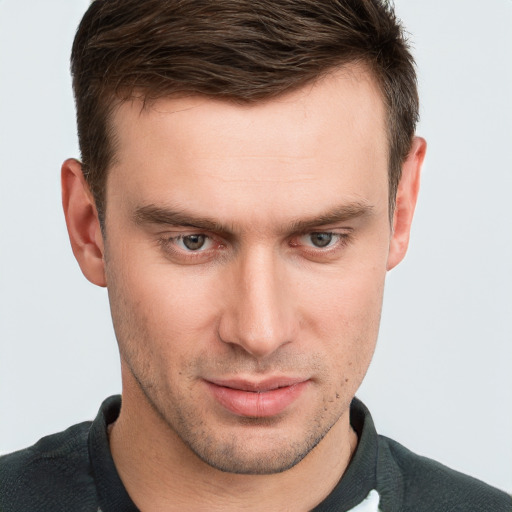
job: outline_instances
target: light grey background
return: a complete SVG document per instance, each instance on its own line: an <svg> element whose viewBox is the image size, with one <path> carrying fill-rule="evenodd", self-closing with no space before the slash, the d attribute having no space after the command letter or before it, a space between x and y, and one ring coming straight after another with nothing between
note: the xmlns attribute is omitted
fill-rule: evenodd
<svg viewBox="0 0 512 512"><path fill-rule="evenodd" d="M409 256L388 278L381 334L376 355L359 395L370 408L380 432L395 438L410 448L512 492L512 228L512 2L508 0L430 0L398 0L397 11L412 34L419 71L422 120L418 130L430 143ZM68 63L68 57L75 28L89 1L85 0L0 0L0 452L7 452L34 443L40 436L64 429L72 423L93 418L103 397L120 391L120 372L105 290L94 287L83 278L71 254L60 206L59 169L64 158L78 155Z"/></svg>

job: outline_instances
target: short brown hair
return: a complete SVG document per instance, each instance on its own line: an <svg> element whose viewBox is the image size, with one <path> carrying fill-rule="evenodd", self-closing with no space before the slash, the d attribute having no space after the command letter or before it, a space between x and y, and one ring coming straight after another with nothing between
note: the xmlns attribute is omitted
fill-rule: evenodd
<svg viewBox="0 0 512 512"><path fill-rule="evenodd" d="M71 66L77 113L78 134L85 177L92 191L101 220L104 216L106 175L115 155L115 134L110 122L115 107L136 93L146 101L177 94L197 94L246 103L272 98L316 80L335 68L351 62L362 62L371 70L380 88L387 108L389 149L389 200L392 213L403 161L410 150L419 111L415 68L404 32L389 3L377 0L94 0L79 25L72 49Z"/></svg>

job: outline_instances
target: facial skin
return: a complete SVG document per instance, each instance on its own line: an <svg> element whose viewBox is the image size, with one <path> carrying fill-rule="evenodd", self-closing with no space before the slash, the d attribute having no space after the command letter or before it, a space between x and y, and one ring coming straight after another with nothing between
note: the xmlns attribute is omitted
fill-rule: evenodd
<svg viewBox="0 0 512 512"><path fill-rule="evenodd" d="M247 107L200 97L159 100L142 111L139 100L123 104L113 117L119 144L107 182L105 239L100 231L93 203L76 161L67 161L63 168L64 205L74 252L86 276L94 283L108 287L112 316L121 354L123 382L123 408L113 431L112 448L118 468L122 463L122 454L116 460L115 429L127 445L156 440L185 465L190 461L217 471L248 475L285 474L329 462L340 473L333 476L333 486L347 465L354 435L349 426L349 405L367 370L376 344L386 271L396 265L405 255L426 143L416 138L399 189L393 227L388 218L388 152L385 111L378 89L366 71L353 65L289 95Z"/></svg>

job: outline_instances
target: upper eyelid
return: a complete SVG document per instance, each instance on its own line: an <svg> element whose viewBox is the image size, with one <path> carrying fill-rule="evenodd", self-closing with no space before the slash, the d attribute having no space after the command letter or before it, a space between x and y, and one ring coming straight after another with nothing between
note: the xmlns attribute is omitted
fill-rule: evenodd
<svg viewBox="0 0 512 512"><path fill-rule="evenodd" d="M192 227L194 226L173 226L168 229L157 232L156 235L163 240L167 240L183 238L187 236L202 235L213 241L223 241L229 243L235 238L226 233Z"/></svg>
<svg viewBox="0 0 512 512"><path fill-rule="evenodd" d="M340 232L324 230L312 230L300 235L294 235L287 238L290 248L296 247L302 245L302 251L306 254L319 256L323 254L326 257L335 255L347 245L349 244L352 238L350 230L344 230L344 232ZM202 250L187 250L176 246L176 239L189 235L197 234L206 235L215 244L215 240L205 232L194 231L173 236L165 236L159 239L159 243L166 252L173 253L178 258L183 258L183 261L209 261L213 254L220 254L224 253L225 258L227 253L222 249L226 249L225 244L221 243L217 246ZM304 244L294 244L290 241L299 236L303 236L312 233L331 233L339 237L337 241L331 245L324 247L315 247Z"/></svg>
<svg viewBox="0 0 512 512"><path fill-rule="evenodd" d="M213 242L219 242L219 239L228 243L233 243L232 237L227 237L220 234L213 233L206 230L194 229L172 233L164 232L158 234L162 242L175 242L178 240L188 236L201 235L205 236ZM353 228L347 227L341 228L327 228L309 229L290 234L285 238L289 240L305 236L316 233L327 233L345 238L351 235L353 231Z"/></svg>
<svg viewBox="0 0 512 512"><path fill-rule="evenodd" d="M339 241L344 240L350 239L351 233L349 232L325 231L317 230L319 231L310 231L306 233L299 235L298 236L298 237L302 237L313 234L327 234L332 235L338 237Z"/></svg>
<svg viewBox="0 0 512 512"><path fill-rule="evenodd" d="M346 237L351 235L355 229L346 227L344 228L324 228L309 230L301 232L291 236L290 238L304 236L316 233L325 233L335 235L342 237Z"/></svg>
<svg viewBox="0 0 512 512"><path fill-rule="evenodd" d="M167 252L173 253L177 256L180 252L181 255L189 258L198 258L205 257L203 256L216 248L210 248L202 250L195 250L185 249L177 245L177 241L187 235L186 233L185 235L165 236L161 236L158 240L158 244L161 248ZM190 233L190 235L197 234L205 234L203 233ZM208 237L209 241L213 238Z"/></svg>
<svg viewBox="0 0 512 512"><path fill-rule="evenodd" d="M215 241L210 237L202 233L194 233L192 234L180 235L176 237L173 237L174 241L176 242L183 239L188 237L189 236L203 236L205 237L205 241L207 244L209 240L212 244ZM191 254L196 253L206 252L210 249L209 248L203 249L203 247L200 248L196 250L180 247L180 250L184 250L183 251L188 253L190 252Z"/></svg>
<svg viewBox="0 0 512 512"><path fill-rule="evenodd" d="M167 229L161 231L157 234L164 236L167 234L173 234L173 236L169 236L169 238L182 236L197 235L205 235L214 238L231 239L236 238L235 234L228 233L221 231L210 230L192 226L180 225L182 226L171 226ZM342 234L354 231L354 228L350 226L318 226L318 227L303 229L291 232L286 235L286 237L300 236L315 233L325 233Z"/></svg>

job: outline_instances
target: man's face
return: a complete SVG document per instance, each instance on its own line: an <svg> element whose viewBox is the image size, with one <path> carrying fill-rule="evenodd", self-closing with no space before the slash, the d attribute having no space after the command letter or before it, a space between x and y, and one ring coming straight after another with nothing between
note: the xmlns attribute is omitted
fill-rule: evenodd
<svg viewBox="0 0 512 512"><path fill-rule="evenodd" d="M122 105L113 120L118 139L116 163L107 177L105 263L112 314L122 359L124 388L137 387L172 435L211 465L228 472L267 473L282 471L300 461L328 432L348 426L348 407L368 367L376 343L391 232L388 214L388 154L384 106L374 82L362 71L352 67L289 95L248 107L198 97L160 100L143 111L138 101Z"/></svg>

